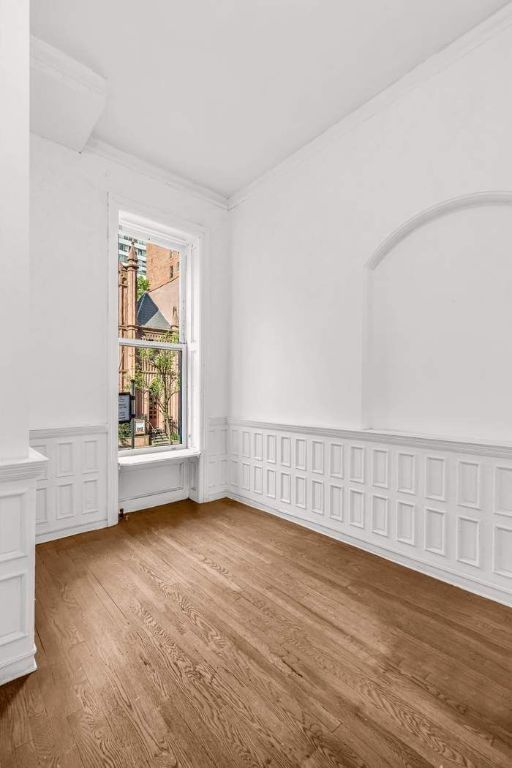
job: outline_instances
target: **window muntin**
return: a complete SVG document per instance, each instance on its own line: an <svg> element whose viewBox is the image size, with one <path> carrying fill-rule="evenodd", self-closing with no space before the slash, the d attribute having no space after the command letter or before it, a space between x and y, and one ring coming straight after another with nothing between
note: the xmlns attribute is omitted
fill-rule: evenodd
<svg viewBox="0 0 512 768"><path fill-rule="evenodd" d="M129 233L121 226L119 234L118 271L119 392L130 392L133 397L133 416L131 424L120 424L118 430L118 450L156 450L186 445L186 370L187 348L185 333L184 270L186 266L185 249L163 241L161 236L156 243L148 236L129 237Z"/></svg>

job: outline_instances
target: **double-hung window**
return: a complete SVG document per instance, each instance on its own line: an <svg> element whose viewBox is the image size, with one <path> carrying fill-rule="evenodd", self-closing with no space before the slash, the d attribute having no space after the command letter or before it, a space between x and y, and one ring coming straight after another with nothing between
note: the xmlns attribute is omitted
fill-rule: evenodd
<svg viewBox="0 0 512 768"><path fill-rule="evenodd" d="M186 446L187 390L186 288L187 244L175 241L161 232L144 231L140 227L120 222L118 242L118 300L119 388L120 402L125 403L118 427L118 447L121 452L136 450L146 452Z"/></svg>

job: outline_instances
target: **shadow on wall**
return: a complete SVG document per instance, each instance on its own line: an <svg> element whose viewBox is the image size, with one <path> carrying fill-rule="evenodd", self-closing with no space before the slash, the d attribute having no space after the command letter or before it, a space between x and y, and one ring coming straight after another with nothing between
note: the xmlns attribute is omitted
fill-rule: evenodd
<svg viewBox="0 0 512 768"><path fill-rule="evenodd" d="M385 240L367 265L367 299L364 346L363 395L364 426L376 429L466 438L510 440L512 433L512 412L508 404L512 385L512 358L508 352L512 319L510 288L512 284L512 192L484 192L446 201L417 215Z"/></svg>

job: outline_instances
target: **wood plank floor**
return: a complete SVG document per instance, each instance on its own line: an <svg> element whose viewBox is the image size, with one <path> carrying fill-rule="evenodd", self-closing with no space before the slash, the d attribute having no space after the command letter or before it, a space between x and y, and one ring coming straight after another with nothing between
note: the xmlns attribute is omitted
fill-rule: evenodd
<svg viewBox="0 0 512 768"><path fill-rule="evenodd" d="M284 521L227 500L200 506L188 501L135 514L120 526L37 546L36 620L39 669L36 673L0 688L0 768L43 766L134 768L176 766L191 768L265 766L304 768L427 768L510 768L512 764L512 611Z"/></svg>

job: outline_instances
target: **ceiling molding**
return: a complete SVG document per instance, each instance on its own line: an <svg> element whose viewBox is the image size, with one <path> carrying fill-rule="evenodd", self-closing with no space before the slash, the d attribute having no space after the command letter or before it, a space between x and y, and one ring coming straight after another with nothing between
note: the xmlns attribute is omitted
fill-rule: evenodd
<svg viewBox="0 0 512 768"><path fill-rule="evenodd" d="M500 205L512 205L512 191L484 191L460 196L443 201L420 212L409 219L386 238L372 255L366 265L367 270L373 271L397 245L414 231L432 221L456 211L469 208Z"/></svg>
<svg viewBox="0 0 512 768"><path fill-rule="evenodd" d="M331 127L253 181L241 188L228 198L228 208L232 210L249 198L262 186L274 178L290 172L309 158L322 151L345 135L353 131L364 122L386 109L409 92L417 88L473 51L508 29L512 24L512 2L508 4L466 33L432 56Z"/></svg>
<svg viewBox="0 0 512 768"><path fill-rule="evenodd" d="M228 209L228 198L221 193L171 172L156 165L148 162L130 153L125 152L102 140L92 137L84 148L84 154L92 154L124 167L137 173L160 182L180 192L185 192L216 206L224 210Z"/></svg>
<svg viewBox="0 0 512 768"><path fill-rule="evenodd" d="M51 45L31 34L30 45L30 54L31 66L41 71L45 71L53 76L66 81L74 88L82 88L96 93L102 96L106 94L106 80L88 67Z"/></svg>
<svg viewBox="0 0 512 768"><path fill-rule="evenodd" d="M30 74L31 78L30 107L31 131L43 137L76 151L82 151L105 107L107 95L107 83L105 79L81 63L40 39L31 35L30 58Z"/></svg>

